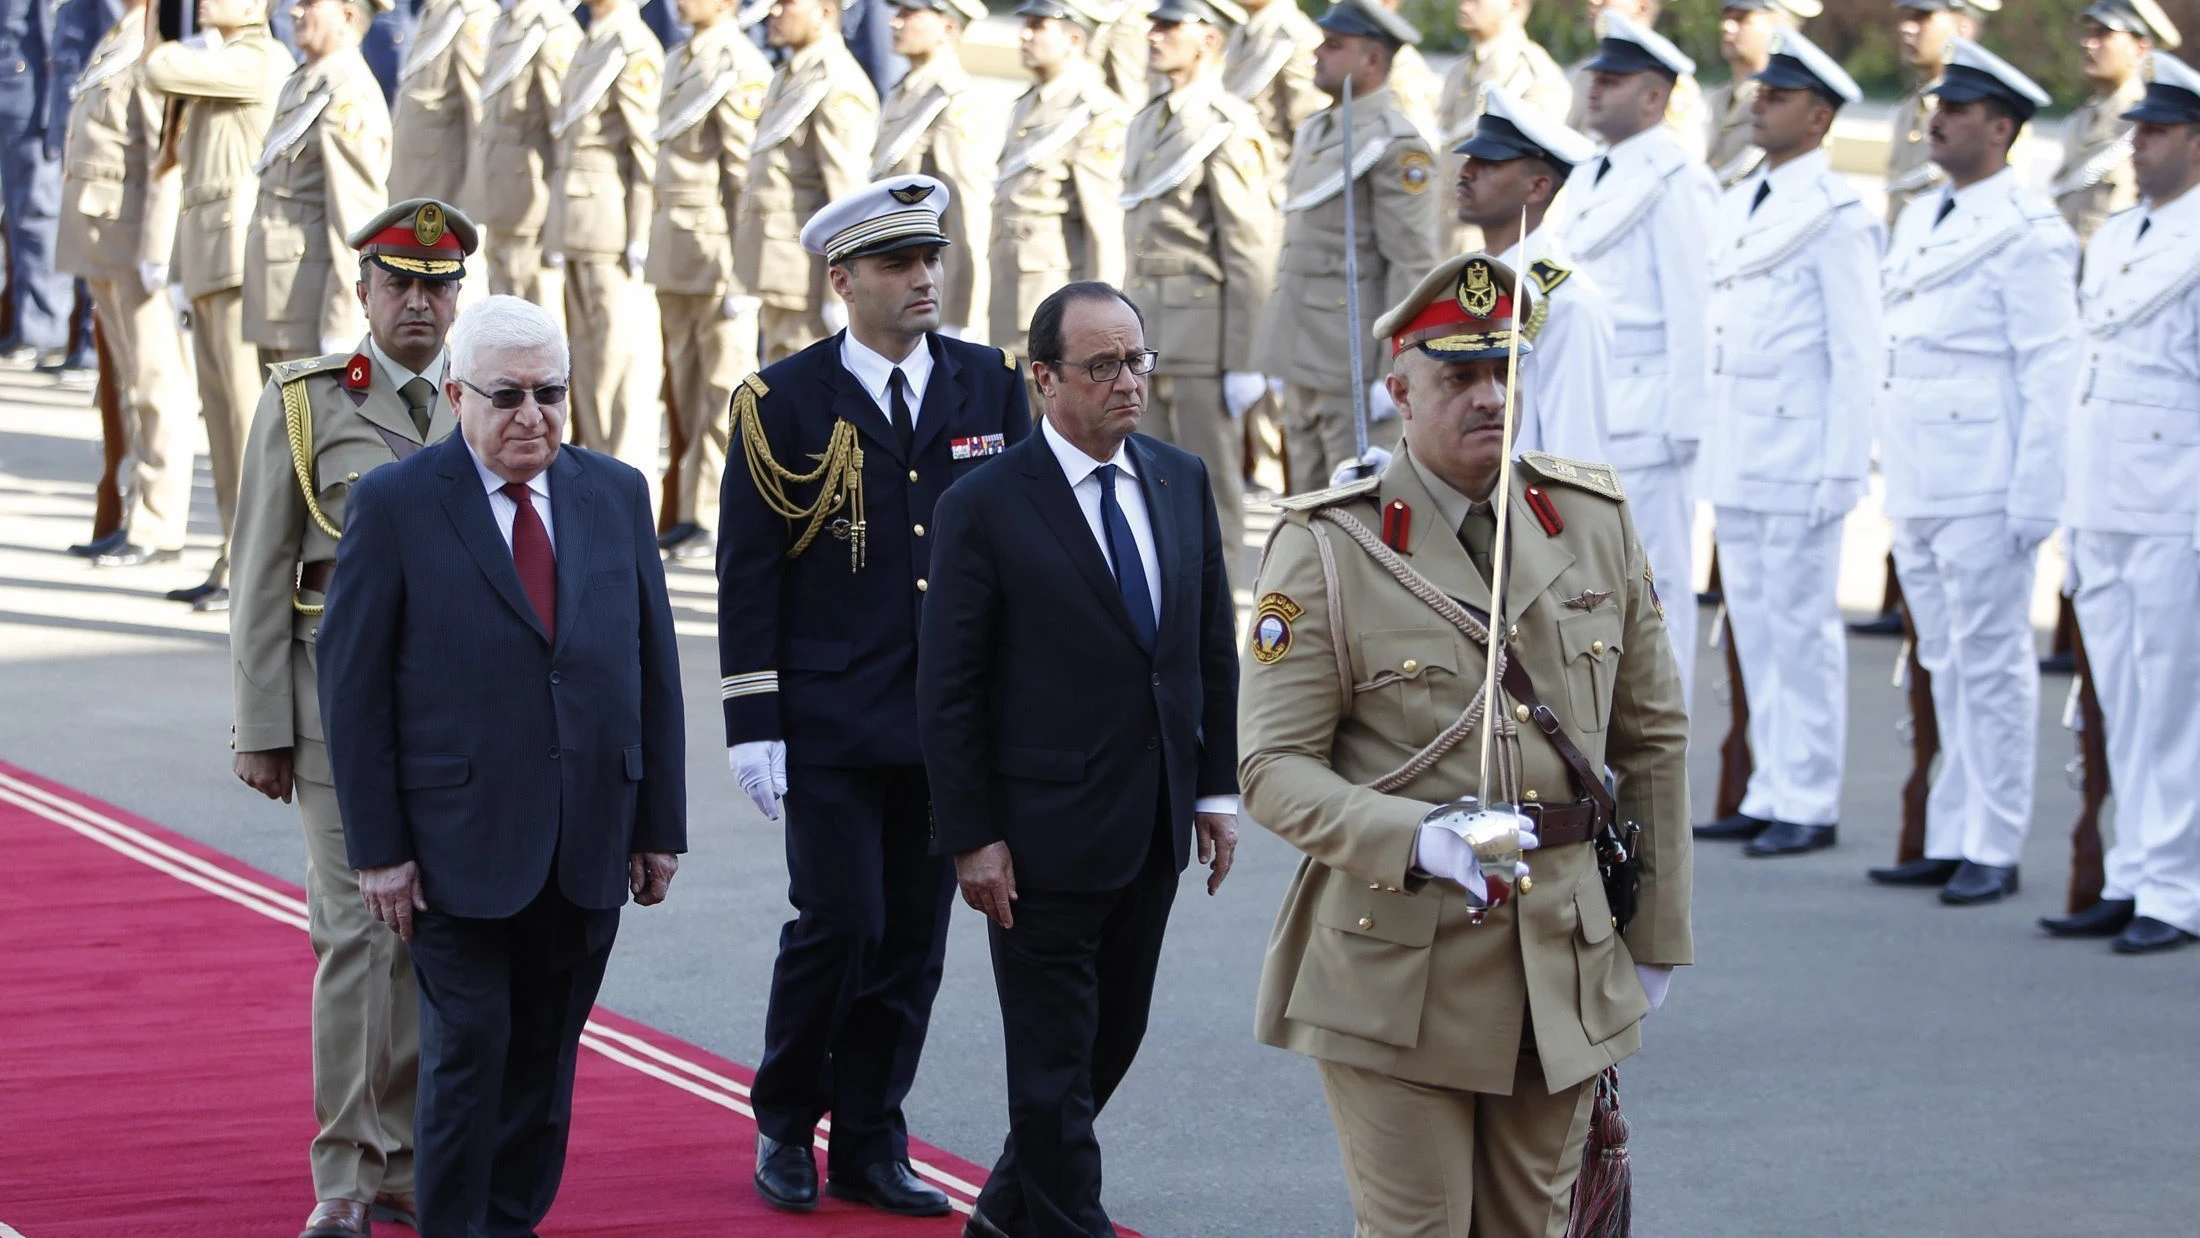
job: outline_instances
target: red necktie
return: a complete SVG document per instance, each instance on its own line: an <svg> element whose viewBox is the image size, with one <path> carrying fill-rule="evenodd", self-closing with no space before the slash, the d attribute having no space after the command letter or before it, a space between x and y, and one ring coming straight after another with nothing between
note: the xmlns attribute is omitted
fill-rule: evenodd
<svg viewBox="0 0 2200 1238"><path fill-rule="evenodd" d="M509 482L500 489L516 504L512 533L512 550L517 573L547 636L555 641L556 563L546 529L531 502L531 492L527 483Z"/></svg>

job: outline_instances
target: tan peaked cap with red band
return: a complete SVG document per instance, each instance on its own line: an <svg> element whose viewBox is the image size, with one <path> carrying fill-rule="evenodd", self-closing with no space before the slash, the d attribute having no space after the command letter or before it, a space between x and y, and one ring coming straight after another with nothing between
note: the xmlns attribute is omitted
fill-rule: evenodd
<svg viewBox="0 0 2200 1238"><path fill-rule="evenodd" d="M478 249L479 233L475 224L457 207L434 199L416 198L391 205L348 236L347 241L362 257L395 274L430 280L458 280L465 275L464 260Z"/></svg>

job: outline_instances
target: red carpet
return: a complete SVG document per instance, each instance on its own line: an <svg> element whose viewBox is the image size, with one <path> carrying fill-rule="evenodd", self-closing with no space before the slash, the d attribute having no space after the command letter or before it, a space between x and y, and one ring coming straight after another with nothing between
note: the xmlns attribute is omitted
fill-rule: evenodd
<svg viewBox="0 0 2200 1238"><path fill-rule="evenodd" d="M24 1238L288 1238L313 1204L305 1153L313 1132L308 1019L312 964L301 891L120 810L0 762L0 1236L11 1227ZM807 1219L768 1210L747 1184L754 1156L747 1069L599 1008L583 1043L571 1150L558 1204L541 1229L544 1238L720 1238L737 1235L923 1238L957 1233L983 1169L913 1141L917 1170L957 1201L957 1215L915 1222L828 1200Z"/></svg>

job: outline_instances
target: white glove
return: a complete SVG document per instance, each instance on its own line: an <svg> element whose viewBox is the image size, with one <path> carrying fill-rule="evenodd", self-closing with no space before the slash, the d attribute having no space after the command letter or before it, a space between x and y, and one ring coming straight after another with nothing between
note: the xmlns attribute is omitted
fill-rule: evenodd
<svg viewBox="0 0 2200 1238"><path fill-rule="evenodd" d="M1368 395L1368 415L1371 423L1383 422L1399 417L1399 409L1389 390L1386 380L1378 380L1371 384Z"/></svg>
<svg viewBox="0 0 2200 1238"><path fill-rule="evenodd" d="M966 327L958 325L944 324L939 329L938 333L952 339L961 340L965 337Z"/></svg>
<svg viewBox="0 0 2200 1238"><path fill-rule="evenodd" d="M837 333L847 328L848 316L845 304L836 299L829 299L821 306L820 313L830 333Z"/></svg>
<svg viewBox="0 0 2200 1238"><path fill-rule="evenodd" d="M1222 378L1226 409L1232 419L1239 418L1266 393L1268 379L1258 372L1227 372Z"/></svg>
<svg viewBox="0 0 2200 1238"><path fill-rule="evenodd" d="M624 254L624 264L627 275L631 278L640 278L645 265L648 252L648 245L646 241L635 241L628 245Z"/></svg>
<svg viewBox="0 0 2200 1238"><path fill-rule="evenodd" d="M1330 478L1329 484L1333 487L1341 486L1379 474L1389 466L1393 454L1382 448L1371 445L1364 456L1347 460L1337 466Z"/></svg>
<svg viewBox="0 0 2200 1238"><path fill-rule="evenodd" d="M2028 560L2035 555L2040 545L2055 532L2057 525L2053 519L2011 516L2006 519L2006 527L2010 548L2014 556Z"/></svg>
<svg viewBox="0 0 2200 1238"><path fill-rule="evenodd" d="M541 261L545 268L555 270L562 269L565 264L565 255L560 251L545 251L542 256Z"/></svg>
<svg viewBox="0 0 2200 1238"><path fill-rule="evenodd" d="M334 354L341 353L349 355L354 351L354 343L349 343L340 337L322 335L320 339L320 349L323 354Z"/></svg>
<svg viewBox="0 0 2200 1238"><path fill-rule="evenodd" d="M148 261L139 261L137 268L143 289L148 296L156 293L168 284L168 272L167 263Z"/></svg>
<svg viewBox="0 0 2200 1238"><path fill-rule="evenodd" d="M1441 805L1423 819L1417 840L1415 865L1434 876L1453 881L1482 903L1488 903L1490 891L1483 866L1470 835L1491 823L1488 819L1495 814L1468 811L1463 804ZM1527 818L1506 817L1503 823L1517 828L1520 853L1524 856L1539 847L1539 839ZM1524 859L1513 862L1512 871L1503 875L1513 882L1530 874Z"/></svg>
<svg viewBox="0 0 2200 1238"><path fill-rule="evenodd" d="M722 316L727 319L736 319L746 316L753 316L760 313L761 301L758 297L727 294L722 301L721 308Z"/></svg>
<svg viewBox="0 0 2200 1238"><path fill-rule="evenodd" d="M1284 397L1286 384L1282 378L1274 377L1268 377L1266 381L1267 390L1271 399L1280 406Z"/></svg>
<svg viewBox="0 0 2200 1238"><path fill-rule="evenodd" d="M728 748L728 765L745 792L767 819L777 821L781 816L780 801L787 791L786 750L783 740L740 742Z"/></svg>
<svg viewBox="0 0 2200 1238"><path fill-rule="evenodd" d="M1810 519L1813 528L1844 518L1855 505L1861 496L1863 484L1859 479L1820 479L1814 490Z"/></svg>
<svg viewBox="0 0 2200 1238"><path fill-rule="evenodd" d="M193 40L187 41L187 45L194 42L208 50L219 50L224 44L224 38L219 29L209 26L202 26L197 31Z"/></svg>
<svg viewBox="0 0 2200 1238"><path fill-rule="evenodd" d="M1649 1013L1657 1013L1666 998L1673 974L1673 967L1669 965L1655 965L1635 964L1636 970L1649 1005Z"/></svg>

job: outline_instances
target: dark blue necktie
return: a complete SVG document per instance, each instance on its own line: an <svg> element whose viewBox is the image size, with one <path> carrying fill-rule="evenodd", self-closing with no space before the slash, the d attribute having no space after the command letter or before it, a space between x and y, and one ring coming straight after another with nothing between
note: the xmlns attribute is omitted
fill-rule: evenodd
<svg viewBox="0 0 2200 1238"><path fill-rule="evenodd" d="M1141 647L1150 652L1155 644L1156 624L1153 604L1142 562L1131 529L1118 501L1115 486L1118 468L1112 464L1098 466L1093 473L1100 485L1100 512L1119 591Z"/></svg>

